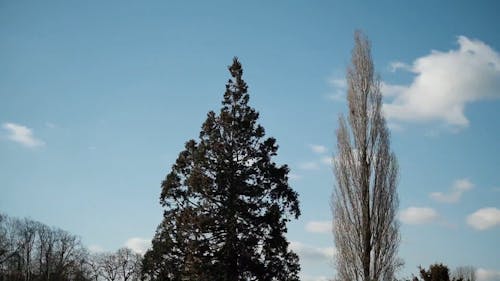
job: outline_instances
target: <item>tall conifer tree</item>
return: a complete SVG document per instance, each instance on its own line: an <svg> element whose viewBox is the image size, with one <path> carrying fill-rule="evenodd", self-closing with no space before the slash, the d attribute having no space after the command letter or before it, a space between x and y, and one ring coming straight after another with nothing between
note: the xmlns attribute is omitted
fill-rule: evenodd
<svg viewBox="0 0 500 281"><path fill-rule="evenodd" d="M209 112L201 130L198 141L189 140L162 184L160 201L164 209L164 217L152 242L153 247L144 257L144 275L151 280L298 280L298 256L289 249L285 234L287 230L286 224L292 217L297 218L300 214L298 196L288 184L288 169L286 165L279 166L271 160L277 153L278 147L274 138L265 138L264 128L257 123L259 115L249 104L248 86L242 78L243 71L240 63L236 57L229 69L232 78L227 83L220 113Z"/></svg>

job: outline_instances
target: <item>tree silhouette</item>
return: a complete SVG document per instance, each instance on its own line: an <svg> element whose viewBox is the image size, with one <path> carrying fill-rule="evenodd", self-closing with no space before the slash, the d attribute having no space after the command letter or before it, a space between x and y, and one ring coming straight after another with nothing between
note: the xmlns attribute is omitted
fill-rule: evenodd
<svg viewBox="0 0 500 281"><path fill-rule="evenodd" d="M197 141L189 139L162 185L160 201L164 209L164 217L152 242L152 249L146 253L143 264L144 276L152 280L298 280L299 263L297 255L288 249L289 244L284 235L287 230L286 223L293 217L297 218L300 214L298 197L288 184L288 167L278 165L271 160L277 153L278 147L274 138L265 138L264 128L257 123L259 115L249 104L248 86L242 78L243 71L240 63L236 57L229 69L232 78L228 81L219 114L209 111Z"/></svg>
<svg viewBox="0 0 500 281"><path fill-rule="evenodd" d="M419 267L420 275L423 281L450 281L449 270L449 268L445 265L436 263L429 266L429 270L424 269L426 268Z"/></svg>

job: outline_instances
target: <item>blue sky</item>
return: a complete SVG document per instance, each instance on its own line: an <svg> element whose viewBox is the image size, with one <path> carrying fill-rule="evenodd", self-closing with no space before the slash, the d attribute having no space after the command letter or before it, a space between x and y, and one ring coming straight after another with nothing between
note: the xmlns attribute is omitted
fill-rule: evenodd
<svg viewBox="0 0 500 281"><path fill-rule="evenodd" d="M400 214L402 238L400 253L406 264L400 275L416 273L418 265L426 266L438 260L452 267L469 264L478 267L479 280L500 280L500 174L500 37L498 33L500 4L496 1L316 1L255 1L244 3L229 1L72 1L0 1L0 210L12 216L29 217L80 235L85 244L95 250L112 250L125 245L138 250L150 239L161 219L161 209L158 203L161 182L187 139L196 138L208 111L219 109L232 57L237 55L243 63L245 79L250 87L251 103L261 114L260 121L269 136L276 137L280 146L277 161L292 167L291 184L299 192L303 216L290 224L288 237L301 257L303 280L322 280L335 274L331 259L334 252L333 238L328 230L331 217L329 202L334 180L328 161L335 151L335 133L338 115L345 111L345 70L349 63L354 29L362 29L371 39L374 62L383 82L384 108L392 133L392 145L400 164Z"/></svg>

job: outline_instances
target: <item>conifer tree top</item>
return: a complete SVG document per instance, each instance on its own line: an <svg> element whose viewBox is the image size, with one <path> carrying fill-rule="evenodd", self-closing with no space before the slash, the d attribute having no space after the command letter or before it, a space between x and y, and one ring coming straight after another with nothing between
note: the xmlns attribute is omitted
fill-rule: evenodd
<svg viewBox="0 0 500 281"><path fill-rule="evenodd" d="M297 218L300 214L298 195L288 184L288 166L278 165L271 160L277 153L278 147L274 138L264 138L264 128L257 123L259 114L248 105L249 97L247 83L242 79L243 69L238 59L234 57L232 65L228 67L231 77L227 83L220 113L209 112L201 130L198 141L189 140L162 184L161 201L164 211L164 217L152 242L153 248L146 254L144 264L145 273L151 280L219 280L223 281L248 280L298 280L299 265L298 256L289 249L285 235L288 221L293 217Z"/></svg>

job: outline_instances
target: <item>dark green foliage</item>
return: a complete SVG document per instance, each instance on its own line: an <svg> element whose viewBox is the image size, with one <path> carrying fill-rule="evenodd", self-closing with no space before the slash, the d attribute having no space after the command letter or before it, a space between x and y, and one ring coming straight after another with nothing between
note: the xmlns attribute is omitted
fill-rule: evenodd
<svg viewBox="0 0 500 281"><path fill-rule="evenodd" d="M450 277L450 272L449 268L445 265L441 263L437 263L430 265L428 270L419 266L419 270L420 276L423 281L475 281L476 279L475 272L475 268L471 266L462 266L457 268L453 277ZM414 277L412 281L419 281L418 277Z"/></svg>
<svg viewBox="0 0 500 281"><path fill-rule="evenodd" d="M243 71L236 57L229 68L232 78L227 83L220 113L209 112L201 130L198 141L189 140L162 184L160 201L164 209L164 217L152 242L152 249L146 253L143 264L144 278L155 280L298 280L299 263L297 255L288 249L288 242L284 235L287 231L286 224L292 217L297 218L300 214L297 195L288 184L288 167L275 164L272 160L278 149L275 138L264 138L264 128L257 124L259 114L248 105L249 97L246 84L242 78Z"/></svg>
<svg viewBox="0 0 500 281"><path fill-rule="evenodd" d="M449 270L447 266L442 264L436 264L438 263L431 265L430 264L429 270L425 270L424 268L420 267L419 268L421 278L425 281L450 281L449 272Z"/></svg>

